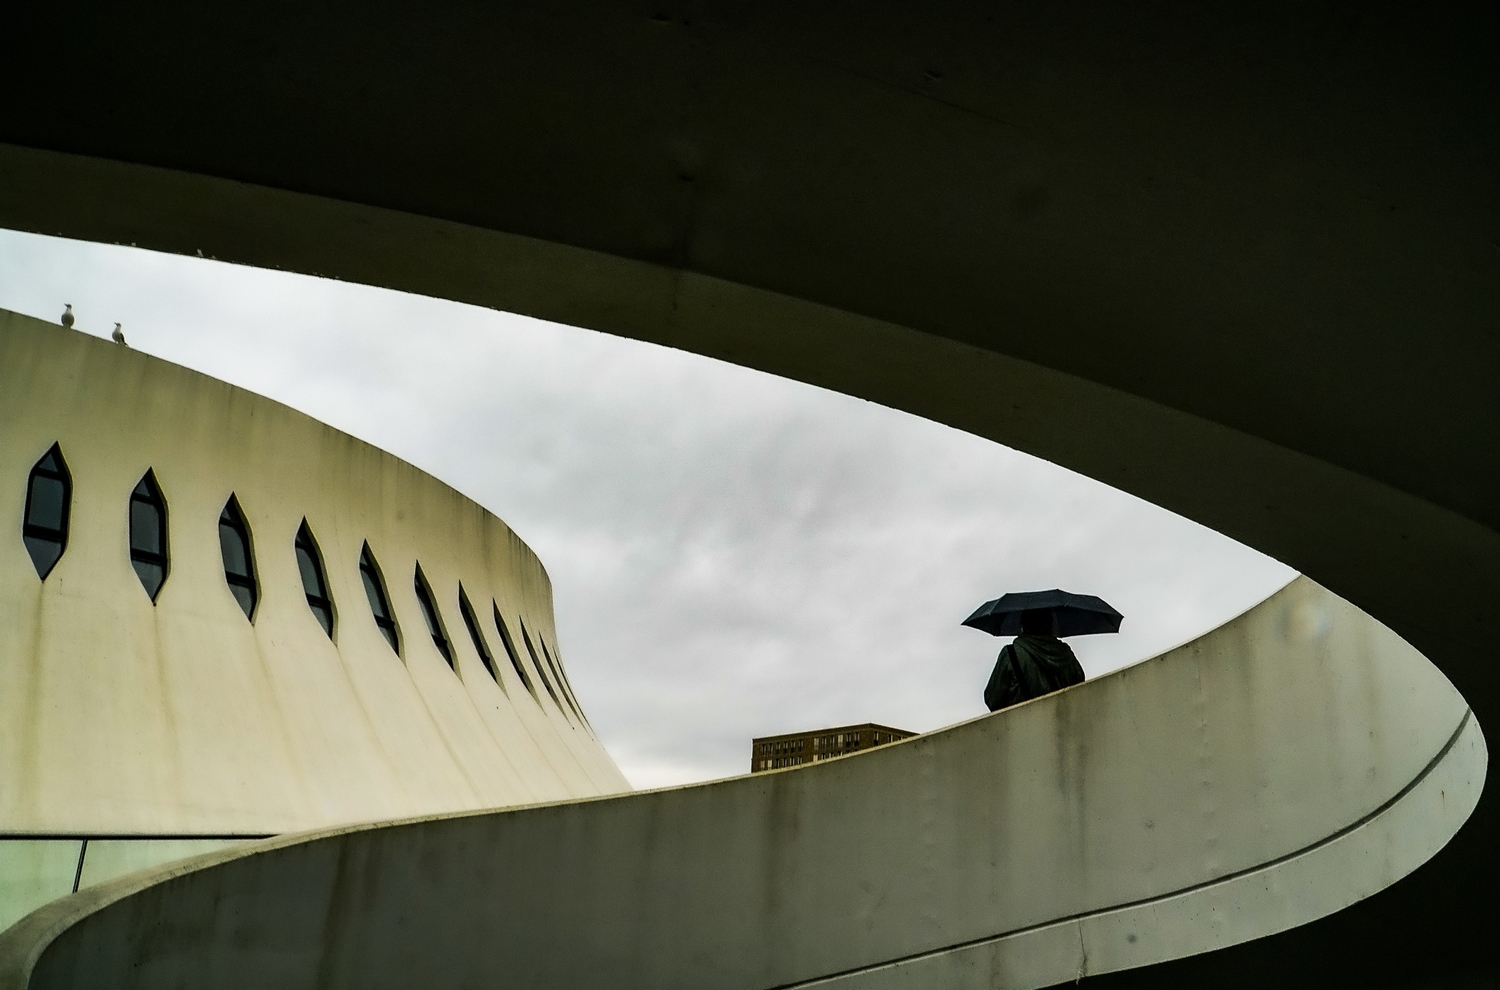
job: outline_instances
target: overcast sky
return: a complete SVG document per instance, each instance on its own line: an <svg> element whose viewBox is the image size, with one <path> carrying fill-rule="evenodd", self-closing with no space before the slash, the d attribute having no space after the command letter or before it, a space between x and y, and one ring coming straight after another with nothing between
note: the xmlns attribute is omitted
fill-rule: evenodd
<svg viewBox="0 0 1500 990"><path fill-rule="evenodd" d="M1292 570L1212 531L1044 461L903 413L686 353L474 307L320 279L0 230L0 306L54 321L71 301L83 331L103 336L120 320L132 346L282 401L416 464L497 513L539 554L554 583L559 641L577 694L609 751L635 786L656 786L745 772L751 736L870 721L924 731L983 713L981 691L1001 641L958 624L975 606L1006 591L1058 588L1101 595L1127 616L1121 634L1072 640L1091 677L1184 643L1260 601L1291 579Z"/></svg>

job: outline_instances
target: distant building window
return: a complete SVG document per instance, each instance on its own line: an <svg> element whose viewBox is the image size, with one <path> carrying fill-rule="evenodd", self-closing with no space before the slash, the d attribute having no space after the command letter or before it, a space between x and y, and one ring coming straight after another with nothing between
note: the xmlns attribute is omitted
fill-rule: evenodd
<svg viewBox="0 0 1500 990"><path fill-rule="evenodd" d="M461 584L459 588L459 606L462 619L484 667L491 677L504 689L494 665L493 659L476 618L471 604Z"/></svg>
<svg viewBox="0 0 1500 990"><path fill-rule="evenodd" d="M247 617L253 621L258 595L250 534L236 497L232 495L224 507L219 522L219 537L226 581L232 594Z"/></svg>
<svg viewBox="0 0 1500 990"><path fill-rule="evenodd" d="M295 539L295 551L302 583L308 605L327 635L332 639L334 630L334 607L327 590L321 552L304 518Z"/></svg>
<svg viewBox="0 0 1500 990"><path fill-rule="evenodd" d="M523 620L521 620L521 627L523 635L523 640L531 659L533 668L537 670L545 688L559 711L564 711L563 706L547 675L546 671L539 659Z"/></svg>
<svg viewBox="0 0 1500 990"><path fill-rule="evenodd" d="M155 602L169 572L167 514L166 505L153 471L148 470L133 490L130 499L129 537L130 555L133 568L151 600Z"/></svg>
<svg viewBox="0 0 1500 990"><path fill-rule="evenodd" d="M414 573L414 588L434 645L451 668L456 669L453 653L429 586L418 563Z"/></svg>
<svg viewBox="0 0 1500 990"><path fill-rule="evenodd" d="M536 691L520 660L509 630L498 608L498 604L492 600L493 617L505 651L515 672L531 696L536 700Z"/></svg>
<svg viewBox="0 0 1500 990"><path fill-rule="evenodd" d="M389 601L379 567L367 543L362 548L359 570L375 622L393 650L400 656L399 631L389 606Z"/></svg>
<svg viewBox="0 0 1500 990"><path fill-rule="evenodd" d="M69 524L71 499L71 477L58 444L54 444L33 467L29 476L22 528L23 541L40 578L45 580L62 555L66 547Z"/></svg>

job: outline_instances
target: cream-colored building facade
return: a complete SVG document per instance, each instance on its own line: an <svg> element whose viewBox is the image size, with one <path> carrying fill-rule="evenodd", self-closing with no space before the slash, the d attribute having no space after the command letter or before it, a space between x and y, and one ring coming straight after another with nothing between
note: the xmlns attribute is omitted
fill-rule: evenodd
<svg viewBox="0 0 1500 990"><path fill-rule="evenodd" d="M498 517L417 468L285 406L128 348L8 312L0 316L0 589L0 929L45 901L131 870L260 837L352 823L586 797L630 790L592 730L567 678L553 622L550 581L538 558ZM48 570L38 565L23 536L36 469L51 451L61 456L68 496L63 550ZM154 599L132 563L132 493L150 474L165 522L165 577ZM230 502L249 551L252 608L236 599L220 522ZM306 533L331 616L329 632L309 596ZM396 648L388 642L365 584L372 569L393 622Z"/></svg>

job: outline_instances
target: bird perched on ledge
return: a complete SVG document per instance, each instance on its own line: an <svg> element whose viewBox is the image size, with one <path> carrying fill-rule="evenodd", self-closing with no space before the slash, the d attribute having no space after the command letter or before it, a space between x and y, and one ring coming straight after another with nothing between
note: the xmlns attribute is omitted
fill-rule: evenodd
<svg viewBox="0 0 1500 990"><path fill-rule="evenodd" d="M127 346L125 337L122 331L122 324L116 321L111 337L114 342L123 346Z"/></svg>
<svg viewBox="0 0 1500 990"><path fill-rule="evenodd" d="M71 304L65 304L65 310L60 319L61 325L65 328L70 329L74 326L75 320Z"/></svg>

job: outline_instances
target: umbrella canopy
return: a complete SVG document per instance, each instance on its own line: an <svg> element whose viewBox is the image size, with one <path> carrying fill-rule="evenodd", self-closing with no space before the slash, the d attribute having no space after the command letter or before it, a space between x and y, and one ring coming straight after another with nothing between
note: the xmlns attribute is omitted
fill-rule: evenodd
<svg viewBox="0 0 1500 990"><path fill-rule="evenodd" d="M1035 610L1049 611L1053 617L1058 637L1117 632L1124 616L1097 596L1075 594L1056 589L1045 591L1008 593L981 606L962 623L996 636L1017 635L1021 632L1021 617L1024 612Z"/></svg>

